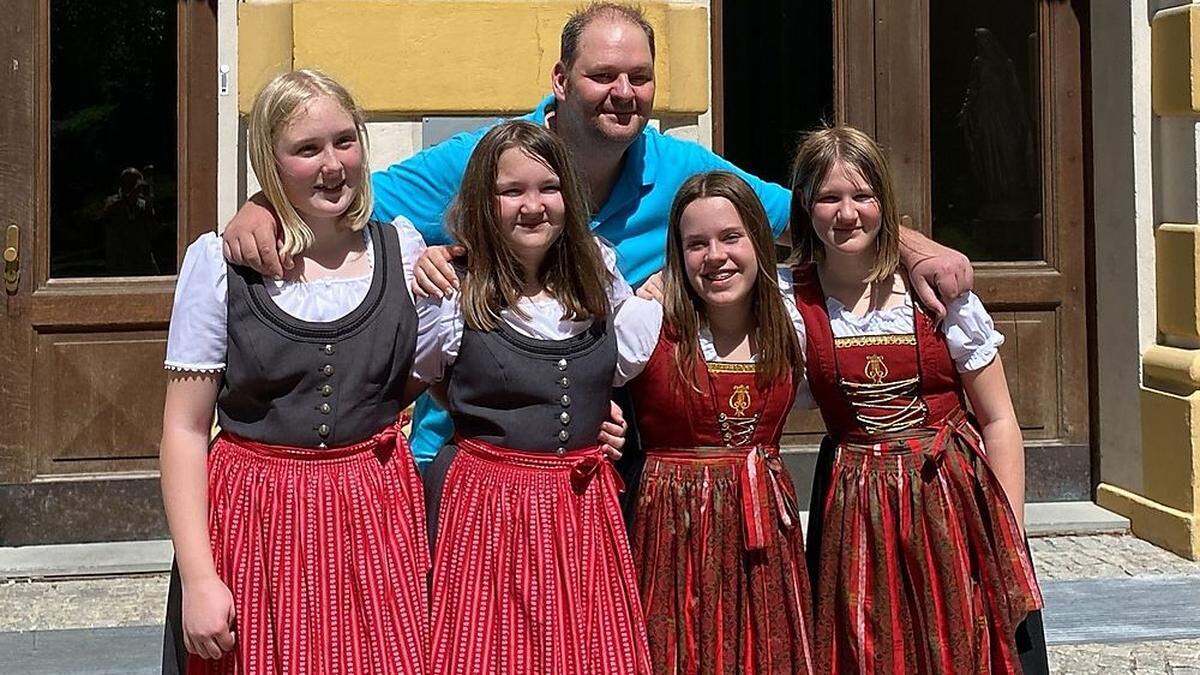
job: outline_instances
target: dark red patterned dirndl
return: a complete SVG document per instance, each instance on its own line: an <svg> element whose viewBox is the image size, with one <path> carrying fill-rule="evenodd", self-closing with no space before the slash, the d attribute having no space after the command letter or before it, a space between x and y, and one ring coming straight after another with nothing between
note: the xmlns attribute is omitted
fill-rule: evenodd
<svg viewBox="0 0 1200 675"><path fill-rule="evenodd" d="M978 430L964 410L961 384L942 335L923 312L914 310L914 334L833 338L820 285L812 268L798 268L795 277L796 298L807 329L807 373L814 396L837 447L829 474L816 481L826 489L821 497L819 563L816 573L816 668L822 673L1021 673L1015 634L1022 619L1043 605L1030 557L1003 488L989 466Z"/></svg>
<svg viewBox="0 0 1200 675"><path fill-rule="evenodd" d="M234 595L237 646L220 660L209 661L190 655L187 673L239 674L264 673L310 674L357 673L424 674L428 631L427 577L429 562L420 479L407 444L396 426L354 446L316 450L267 445L223 434L213 442L209 456L209 529L217 573Z"/></svg>
<svg viewBox="0 0 1200 675"><path fill-rule="evenodd" d="M777 447L795 392L791 377L783 378L764 391L757 386L753 364L697 363L694 380L702 391L696 392L678 376L669 329L665 329L643 373L630 384L646 459L635 511L633 547L654 668L657 673L812 673L812 620L809 582L794 488Z"/></svg>
<svg viewBox="0 0 1200 675"><path fill-rule="evenodd" d="M440 503L432 588L433 610L432 673L551 673L569 675L650 673L644 622L637 594L633 567L618 500L619 478L598 447L563 453L523 452L460 437L457 452L446 476Z"/></svg>

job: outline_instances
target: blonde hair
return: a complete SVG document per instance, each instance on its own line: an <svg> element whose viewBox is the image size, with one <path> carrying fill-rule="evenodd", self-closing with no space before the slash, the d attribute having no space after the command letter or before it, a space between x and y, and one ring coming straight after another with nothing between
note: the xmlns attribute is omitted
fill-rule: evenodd
<svg viewBox="0 0 1200 675"><path fill-rule="evenodd" d="M778 285L774 237L768 217L756 193L741 177L726 171L713 171L693 176L683 183L674 198L669 214L664 282L664 319L675 333L675 363L682 380L699 392L699 383L694 381L695 366L702 357L698 338L702 321L707 321L707 307L688 280L684 260L684 243L681 229L683 212L695 201L706 198L724 198L733 205L751 242L757 260L757 276L749 298L755 323L754 340L757 349L756 382L762 388L791 372L794 381L801 376L804 357Z"/></svg>
<svg viewBox="0 0 1200 675"><path fill-rule="evenodd" d="M794 249L793 262L821 262L824 255L824 246L812 228L811 211L818 192L833 166L840 160L846 167L857 170L873 191L881 212L881 225L876 241L876 259L867 282L887 280L894 274L900 263L899 236L899 219L893 184L886 159L880 147L869 135L851 126L841 125L814 131L806 135L797 152L791 171L791 232Z"/></svg>
<svg viewBox="0 0 1200 675"><path fill-rule="evenodd" d="M467 272L462 285L460 302L465 324L473 330L485 331L496 329L500 320L500 310L508 308L520 314L519 301L524 280L520 265L499 225L496 179L501 155L508 149L517 149L543 164L559 177L565 212L563 231L547 251L539 274L542 285L565 307L564 319L577 321L605 317L610 310L606 289L611 280L598 244L589 227L589 216L582 188L566 148L556 134L528 122L515 120L499 124L486 133L472 152L463 177L460 190L448 214L448 220L455 237L467 250Z"/></svg>
<svg viewBox="0 0 1200 675"><path fill-rule="evenodd" d="M280 74L260 90L253 103L249 115L247 141L251 166L260 184L262 191L277 213L281 226L283 238L281 254L296 255L313 244L314 234L285 196L274 149L280 131L294 119L303 104L318 97L326 96L337 102L353 119L358 140L363 149L362 174L352 199L339 224L353 231L361 230L370 219L373 204L369 169L367 159L367 135L364 115L347 90L333 78L317 70L301 69Z"/></svg>

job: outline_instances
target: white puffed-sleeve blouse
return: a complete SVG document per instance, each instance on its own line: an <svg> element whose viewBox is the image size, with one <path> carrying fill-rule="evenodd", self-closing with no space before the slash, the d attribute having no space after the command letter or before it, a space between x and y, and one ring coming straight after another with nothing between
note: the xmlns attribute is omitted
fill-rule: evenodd
<svg viewBox="0 0 1200 675"><path fill-rule="evenodd" d="M968 292L947 304L947 315L940 325L947 342L951 356L960 373L977 370L991 363L1005 339L996 329L992 319L976 295ZM651 356L658 341L663 319L663 309L659 303L633 297L620 308L615 320L618 343L618 365L614 384L622 385L640 374ZM914 332L912 296L906 295L903 304L897 307L869 312L859 318L835 298L827 297L826 304L834 337L844 337L885 334L909 334ZM794 301L791 269L779 268L777 282L801 346L806 344L805 326ZM700 344L705 360L719 361L709 330L701 328ZM812 407L813 403L806 380L798 386L796 406Z"/></svg>
<svg viewBox="0 0 1200 675"><path fill-rule="evenodd" d="M225 369L227 306L227 264L223 257L220 236L211 232L198 237L187 249L177 282L168 335L165 366L168 370L217 373ZM266 290L279 308L297 319L312 322L330 322L346 316L364 300L370 288L375 266L374 252L368 227L363 232L370 271L366 274L351 278L327 278L310 281L266 280ZM425 248L423 240L404 239L406 229L415 230L405 218L399 216L393 223L399 233L405 272L404 282L411 298L412 266Z"/></svg>

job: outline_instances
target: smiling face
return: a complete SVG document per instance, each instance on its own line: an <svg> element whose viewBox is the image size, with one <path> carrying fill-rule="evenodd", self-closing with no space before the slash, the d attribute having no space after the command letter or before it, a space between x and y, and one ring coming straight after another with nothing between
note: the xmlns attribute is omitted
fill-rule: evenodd
<svg viewBox="0 0 1200 675"><path fill-rule="evenodd" d="M865 254L874 255L882 221L882 210L878 196L859 170L838 159L830 167L823 182L816 192L809 212L814 232L823 244L827 255L859 256Z"/></svg>
<svg viewBox="0 0 1200 675"><path fill-rule="evenodd" d="M560 177L543 161L520 148L512 147L501 152L498 160L495 186L497 222L512 251L527 265L539 267L547 252L563 232L565 211Z"/></svg>
<svg viewBox="0 0 1200 675"><path fill-rule="evenodd" d="M680 236L685 274L690 285L700 300L710 307L724 307L750 301L759 267L753 243L734 204L724 197L703 197L691 202L684 210L680 218Z"/></svg>
<svg viewBox="0 0 1200 675"><path fill-rule="evenodd" d="M580 36L577 56L569 68L560 62L555 68L554 82L559 114L571 120L570 125L583 127L592 140L627 145L637 138L647 123L651 114L655 92L654 61L647 34L637 25L619 18L599 18L589 23Z"/></svg>
<svg viewBox="0 0 1200 675"><path fill-rule="evenodd" d="M278 133L274 145L274 154L284 194L300 216L309 222L341 218L350 205L363 180L364 155L353 117L335 100L328 96L316 96L298 108L292 118Z"/></svg>

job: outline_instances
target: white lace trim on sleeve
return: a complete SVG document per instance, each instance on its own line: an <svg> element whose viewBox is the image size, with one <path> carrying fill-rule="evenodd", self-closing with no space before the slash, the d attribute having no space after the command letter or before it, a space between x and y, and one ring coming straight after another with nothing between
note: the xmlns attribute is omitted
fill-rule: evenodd
<svg viewBox="0 0 1200 675"><path fill-rule="evenodd" d="M220 239L212 232L203 235L188 246L176 285L164 364L169 369L195 370L202 371L225 367L227 346L226 315L226 281L227 267L222 255Z"/></svg>

